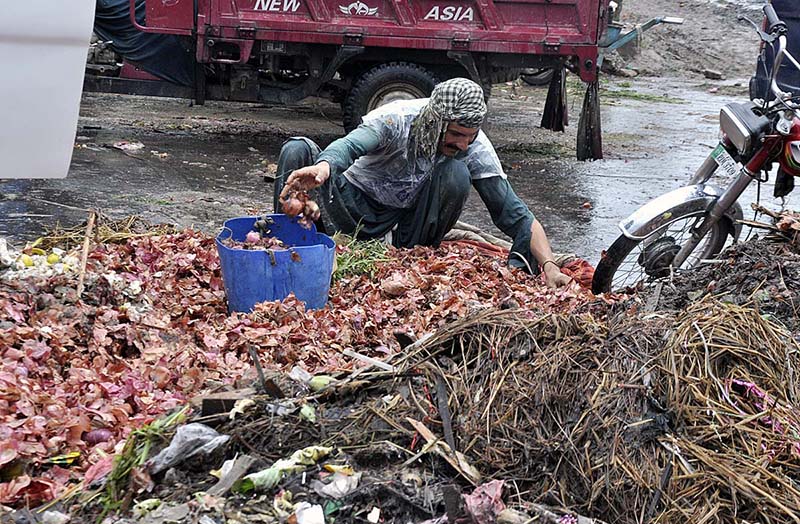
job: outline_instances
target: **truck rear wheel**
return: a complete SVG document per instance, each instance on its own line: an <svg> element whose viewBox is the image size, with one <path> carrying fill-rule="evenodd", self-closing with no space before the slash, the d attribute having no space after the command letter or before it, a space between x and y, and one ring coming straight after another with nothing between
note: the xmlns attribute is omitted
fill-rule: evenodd
<svg viewBox="0 0 800 524"><path fill-rule="evenodd" d="M343 121L344 129L348 132L356 128L361 122L361 117L381 105L398 100L406 100L429 97L437 81L436 77L426 69L416 64L404 62L391 62L374 67L359 77L345 99L343 106Z"/></svg>
<svg viewBox="0 0 800 524"><path fill-rule="evenodd" d="M523 69L520 77L526 84L538 87L549 85L555 73L555 68L541 68L539 69Z"/></svg>

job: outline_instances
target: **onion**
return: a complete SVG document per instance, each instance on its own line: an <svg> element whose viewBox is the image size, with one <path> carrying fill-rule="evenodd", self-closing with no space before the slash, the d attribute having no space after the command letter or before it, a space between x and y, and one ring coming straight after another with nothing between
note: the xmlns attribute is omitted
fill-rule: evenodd
<svg viewBox="0 0 800 524"><path fill-rule="evenodd" d="M314 201L308 200L305 204L304 211L304 215L313 221L319 219L320 215L320 210L318 205Z"/></svg>
<svg viewBox="0 0 800 524"><path fill-rule="evenodd" d="M245 242L249 244L257 244L261 239L261 238L260 234L256 231L251 231L246 234Z"/></svg>
<svg viewBox="0 0 800 524"><path fill-rule="evenodd" d="M87 444L94 445L105 442L111 439L112 435L111 431L107 429L97 429L84 433L82 438Z"/></svg>
<svg viewBox="0 0 800 524"><path fill-rule="evenodd" d="M303 203L299 199L291 198L283 202L283 210L285 214L291 217L296 216L302 212L303 208Z"/></svg>

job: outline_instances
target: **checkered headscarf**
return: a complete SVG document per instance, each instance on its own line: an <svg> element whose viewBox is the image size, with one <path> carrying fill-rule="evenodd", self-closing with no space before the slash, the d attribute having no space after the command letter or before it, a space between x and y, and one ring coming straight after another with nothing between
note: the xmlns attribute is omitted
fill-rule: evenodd
<svg viewBox="0 0 800 524"><path fill-rule="evenodd" d="M449 122L454 122L465 127L476 128L482 124L487 110L484 100L484 94L482 88L476 83L466 78L455 78L439 84L435 87L430 97L429 101L415 118L412 124L411 135L414 145L417 158L424 157L432 159L435 155L441 138L446 129Z"/></svg>

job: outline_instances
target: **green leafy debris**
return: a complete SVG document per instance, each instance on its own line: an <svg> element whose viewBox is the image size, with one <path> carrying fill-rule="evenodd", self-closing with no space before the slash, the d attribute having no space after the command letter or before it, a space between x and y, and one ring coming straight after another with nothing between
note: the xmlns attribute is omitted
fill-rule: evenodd
<svg viewBox="0 0 800 524"><path fill-rule="evenodd" d="M388 262L391 258L388 253L389 248L381 239L359 240L353 236L337 233L334 237L337 247L336 269L332 279L337 280L363 275L373 277L379 263Z"/></svg>

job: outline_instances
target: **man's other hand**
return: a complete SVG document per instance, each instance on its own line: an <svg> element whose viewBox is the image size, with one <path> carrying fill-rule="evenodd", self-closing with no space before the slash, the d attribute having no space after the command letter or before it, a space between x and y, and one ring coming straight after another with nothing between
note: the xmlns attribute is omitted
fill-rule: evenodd
<svg viewBox="0 0 800 524"><path fill-rule="evenodd" d="M567 286L571 284L577 284L571 277L561 272L559 268L554 264L546 264L544 268L545 284L550 288L559 288Z"/></svg>
<svg viewBox="0 0 800 524"><path fill-rule="evenodd" d="M293 171L287 179L280 195L281 200L284 200L290 193L298 191L306 191L321 186L330 176L330 166L327 162L323 161L320 163Z"/></svg>

